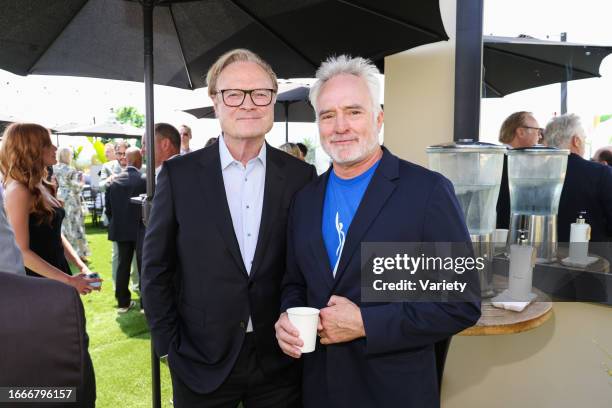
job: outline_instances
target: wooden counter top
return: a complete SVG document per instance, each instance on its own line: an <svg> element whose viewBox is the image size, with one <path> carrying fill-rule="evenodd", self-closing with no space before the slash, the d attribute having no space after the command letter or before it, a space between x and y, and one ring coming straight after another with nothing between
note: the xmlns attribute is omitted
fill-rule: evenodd
<svg viewBox="0 0 612 408"><path fill-rule="evenodd" d="M519 333L533 329L538 327L548 320L552 314L552 302L546 301L535 301L529 305L521 312L516 312L497 308L492 306L490 300L482 301L482 315L477 324L459 333L459 335L464 336L498 335Z"/></svg>

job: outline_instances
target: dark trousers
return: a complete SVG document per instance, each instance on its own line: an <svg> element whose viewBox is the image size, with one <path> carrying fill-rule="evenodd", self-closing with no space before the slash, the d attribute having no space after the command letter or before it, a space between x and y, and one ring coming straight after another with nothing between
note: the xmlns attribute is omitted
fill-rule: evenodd
<svg viewBox="0 0 612 408"><path fill-rule="evenodd" d="M131 294L129 290L130 270L135 247L135 241L123 241L121 242L117 242L119 252L118 257L118 263L115 290L115 296L118 303L118 307L125 307L129 306L131 299ZM140 271L141 266L138 262L138 267Z"/></svg>
<svg viewBox="0 0 612 408"><path fill-rule="evenodd" d="M261 369L257 360L253 334L247 334L243 345L234 367L225 381L218 389L208 394L197 394L187 387L171 369L171 374L173 386L174 406L178 408L196 407L201 408L236 408L241 401L244 408L302 408L301 387L300 382L285 382L281 379L275 382L266 377Z"/></svg>

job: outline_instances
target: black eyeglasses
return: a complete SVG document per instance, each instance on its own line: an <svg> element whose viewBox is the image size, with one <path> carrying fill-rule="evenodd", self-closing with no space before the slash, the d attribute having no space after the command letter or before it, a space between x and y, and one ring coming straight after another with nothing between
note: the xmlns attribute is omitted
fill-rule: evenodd
<svg viewBox="0 0 612 408"><path fill-rule="evenodd" d="M234 89L226 89L216 92L221 94L224 104L229 107L238 107L243 104L247 94L249 95L252 101L255 106L268 106L271 102L275 91L272 89L254 89L250 90Z"/></svg>
<svg viewBox="0 0 612 408"><path fill-rule="evenodd" d="M522 128L528 129L532 129L537 130L540 138L542 138L544 135L544 129L542 128L535 127L523 126L519 126Z"/></svg>

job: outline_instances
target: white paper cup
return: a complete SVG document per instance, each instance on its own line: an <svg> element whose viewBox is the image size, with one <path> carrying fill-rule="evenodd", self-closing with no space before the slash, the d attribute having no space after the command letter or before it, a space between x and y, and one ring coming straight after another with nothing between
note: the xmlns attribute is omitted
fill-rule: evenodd
<svg viewBox="0 0 612 408"><path fill-rule="evenodd" d="M319 318L319 310L314 308L306 307L296 307L287 309L288 317L293 326L298 330L300 339L302 340L304 344L300 349L302 353L312 352L315 350L317 334L317 329Z"/></svg>

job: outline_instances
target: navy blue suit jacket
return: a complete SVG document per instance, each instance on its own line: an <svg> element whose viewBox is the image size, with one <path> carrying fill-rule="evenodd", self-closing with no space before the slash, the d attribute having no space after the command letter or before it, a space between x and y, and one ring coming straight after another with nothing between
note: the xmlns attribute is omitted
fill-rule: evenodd
<svg viewBox="0 0 612 408"><path fill-rule="evenodd" d="M439 405L439 390L435 369L434 343L473 325L480 318L480 303L361 303L360 288L360 242L468 242L470 238L451 183L441 175L400 159L384 148L383 155L350 226L335 279L332 274L321 231L323 206L329 171L298 193L290 214L288 232L288 267L283 284L282 309L305 305L319 309L325 307L331 295L343 296L360 306L367 337L325 347L318 343L315 352L303 355L304 364L303 379L305 407L434 407Z"/></svg>
<svg viewBox="0 0 612 408"><path fill-rule="evenodd" d="M156 352L161 356L168 354L169 367L192 391L202 394L210 393L220 386L230 373L239 354L245 337L248 319L252 317L257 356L263 371L270 378L298 381L299 369L280 349L276 340L274 325L279 316L281 280L285 271L287 221L290 204L294 194L316 176L311 165L267 145L264 196L259 235L250 274L246 271L234 230L225 192L219 153L219 143L166 161L158 177L152 211L144 240L142 287L146 313Z"/></svg>
<svg viewBox="0 0 612 408"><path fill-rule="evenodd" d="M587 210L586 221L591 225L591 241L600 242L612 241L612 167L586 160L578 155L571 153L568 158L567 170L559 204L559 208L557 220L558 242L569 242L570 224L575 222L581 210Z"/></svg>
<svg viewBox="0 0 612 408"><path fill-rule="evenodd" d="M146 180L142 178L140 171L134 167L129 167L120 173L107 189L105 196L105 211L109 220L108 237L109 240L119 242L135 242L137 237L137 233L141 210L139 206L131 204L130 199L146 192Z"/></svg>

